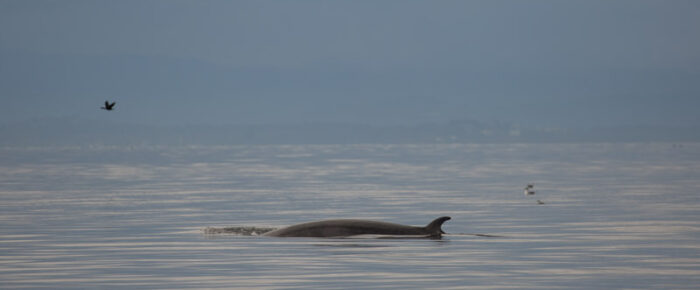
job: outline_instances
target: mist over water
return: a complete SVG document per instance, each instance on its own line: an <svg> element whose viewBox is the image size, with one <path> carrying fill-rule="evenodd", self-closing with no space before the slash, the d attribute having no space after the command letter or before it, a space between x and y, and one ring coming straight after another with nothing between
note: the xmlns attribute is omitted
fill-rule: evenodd
<svg viewBox="0 0 700 290"><path fill-rule="evenodd" d="M220 288L373 289L380 288L693 289L700 285L700 83L700 1L615 0L385 1L5 1L0 1L0 279L0 288L113 288L140 289ZM260 236L267 230L315 220L353 218L422 226L440 216L449 216L442 239L316 238L277 238ZM533 184L534 195L524 194L526 184ZM109 112L99 107L115 103Z"/></svg>
<svg viewBox="0 0 700 290"><path fill-rule="evenodd" d="M1 148L0 158L0 277L3 287L93 288L98 287L139 288L486 288L695 288L700 282L700 143L590 143L586 144L496 144L359 145L123 146ZM447 233L442 239L337 239L260 237L257 232L313 220L337 218L361 218L421 226L444 214L453 218L442 226ZM522 194L527 183L534 183L535 196Z"/></svg>

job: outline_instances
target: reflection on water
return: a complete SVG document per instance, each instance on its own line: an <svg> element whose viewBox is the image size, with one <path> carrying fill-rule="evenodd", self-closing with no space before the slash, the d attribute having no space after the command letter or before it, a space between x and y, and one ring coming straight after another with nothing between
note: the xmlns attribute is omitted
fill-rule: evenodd
<svg viewBox="0 0 700 290"><path fill-rule="evenodd" d="M412 288L517 287L540 288L695 288L700 282L700 144L571 144L489 145L449 144L445 145L319 145L297 146L14 148L0 149L0 279L3 288L38 287L61 288L230 288L234 287L335 288L407 287ZM274 238L258 236L264 231L302 222L334 218L358 218L419 225L445 214L453 218L442 227L448 233L440 240L418 239L356 239ZM524 196L521 189L530 182L538 186L536 196Z"/></svg>

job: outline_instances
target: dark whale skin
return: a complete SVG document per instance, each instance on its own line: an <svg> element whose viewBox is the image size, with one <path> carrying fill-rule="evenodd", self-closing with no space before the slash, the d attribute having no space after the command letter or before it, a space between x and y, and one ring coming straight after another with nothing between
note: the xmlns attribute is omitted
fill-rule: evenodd
<svg viewBox="0 0 700 290"><path fill-rule="evenodd" d="M405 235L439 237L444 233L441 228L442 223L452 218L445 216L436 219L425 227L411 226L379 221L352 219L346 219L324 220L299 224L279 229L265 233L264 236L283 237L344 237L360 235L380 235L401 236Z"/></svg>

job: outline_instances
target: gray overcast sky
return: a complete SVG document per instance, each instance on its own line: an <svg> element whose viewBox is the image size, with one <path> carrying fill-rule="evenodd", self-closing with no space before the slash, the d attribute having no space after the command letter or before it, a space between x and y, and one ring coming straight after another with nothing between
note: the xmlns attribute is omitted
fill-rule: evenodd
<svg viewBox="0 0 700 290"><path fill-rule="evenodd" d="M112 118L144 123L260 123L347 122L378 124L406 124L466 119L511 121L525 125L546 127L638 125L700 125L700 1L591 0L581 1L404 1L0 1L0 123L55 116L101 117L104 113L96 109L106 97L118 103Z"/></svg>

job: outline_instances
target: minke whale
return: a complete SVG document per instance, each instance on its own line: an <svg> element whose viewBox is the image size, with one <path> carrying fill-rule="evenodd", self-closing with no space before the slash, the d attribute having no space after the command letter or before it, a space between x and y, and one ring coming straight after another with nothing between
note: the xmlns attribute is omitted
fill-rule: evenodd
<svg viewBox="0 0 700 290"><path fill-rule="evenodd" d="M299 224L271 231L264 234L264 236L281 237L347 237L361 235L413 236L428 237L436 238L445 233L441 228L442 224L446 221L452 218L448 216L443 216L434 220L426 226L422 227L418 226L411 226L385 222L368 220L346 219L324 220Z"/></svg>

